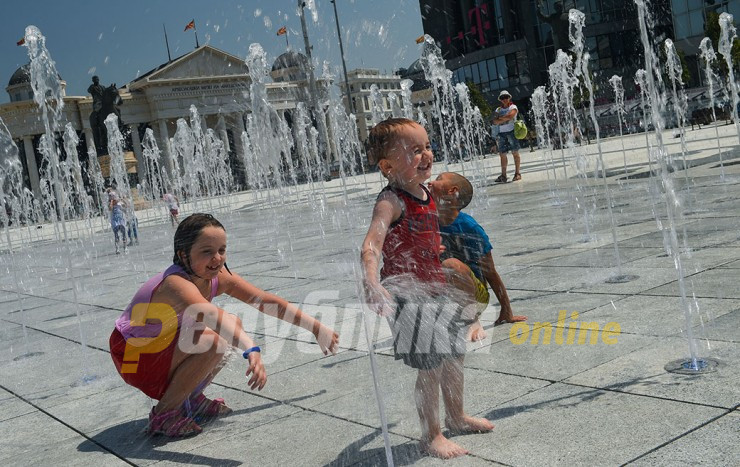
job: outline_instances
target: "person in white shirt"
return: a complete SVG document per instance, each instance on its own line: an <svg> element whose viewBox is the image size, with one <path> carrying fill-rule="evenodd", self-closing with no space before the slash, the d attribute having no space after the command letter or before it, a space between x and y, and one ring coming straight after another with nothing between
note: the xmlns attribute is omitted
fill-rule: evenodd
<svg viewBox="0 0 740 467"><path fill-rule="evenodd" d="M508 163L507 152L511 152L513 156L515 164L515 173L512 181L516 181L521 179L520 168L519 141L515 138L514 131L514 125L518 112L517 106L512 102L510 93L506 90L502 90L498 98L502 106L497 108L493 119L493 123L499 126L498 143L498 150L501 162L501 174L494 182L504 183L508 181L507 174L507 165Z"/></svg>

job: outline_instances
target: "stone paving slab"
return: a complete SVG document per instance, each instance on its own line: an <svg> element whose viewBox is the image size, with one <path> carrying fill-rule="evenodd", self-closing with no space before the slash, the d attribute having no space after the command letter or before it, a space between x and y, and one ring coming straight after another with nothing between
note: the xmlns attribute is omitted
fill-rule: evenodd
<svg viewBox="0 0 740 467"><path fill-rule="evenodd" d="M590 335L585 344L579 345L577 333L574 332L574 344L567 345L568 328L557 328L553 321L552 331L547 333L547 328L532 323L527 341L519 345L513 344L514 340L510 338L476 350L474 354L486 356L468 360L468 365L475 367L555 381L559 381L620 357L650 344L654 339L647 337L623 334L616 337L617 342L612 345L605 344L601 339L594 345L590 344ZM562 329L563 345L557 345L557 331ZM551 344L544 344L546 334L551 336ZM539 340L537 344L531 344L536 331ZM571 323L570 319L565 323Z"/></svg>
<svg viewBox="0 0 740 467"><path fill-rule="evenodd" d="M467 447L480 456L511 465L619 465L721 414L721 409L698 406L685 403L661 400L555 383L496 407L485 414L497 427L490 436L468 435L452 438L457 442Z"/></svg>
<svg viewBox="0 0 740 467"><path fill-rule="evenodd" d="M87 433L94 441L106 446L117 454L130 460L139 465L149 465L164 460L185 463L194 463L210 465L223 465L220 461L221 455L210 457L203 452L206 446L220 442L224 439L299 413L300 409L290 404L290 401L275 401L227 388L215 386L208 391L210 397L224 397L235 411L229 417L207 423L203 432L198 436L181 439L168 439L164 437L149 437L144 434L149 407L143 406L138 402L134 402L136 410L124 412L130 417L125 422L112 425L104 429L92 429ZM133 398L137 396L133 388L125 388ZM243 446L242 451L254 453L254 447L247 449ZM197 449L197 453L187 454Z"/></svg>
<svg viewBox="0 0 740 467"><path fill-rule="evenodd" d="M585 190L592 238L584 240L583 212L574 206L575 180L548 181L541 151L525 159L523 182L494 185L475 178L476 196L468 209L492 237L494 261L507 287L515 313L527 315L530 333L537 322L556 322L559 310L567 310L566 339L572 312L579 312L578 322L620 323L617 344L513 344L511 331L524 332L512 325L492 326L500 308L494 297L480 318L489 335L482 343L470 344L466 360L466 406L471 413L491 419L497 425L493 433L454 436L472 455L446 462L421 455L416 444L420 433L411 395L415 374L392 357L392 335L385 319L359 314L355 272L373 201L382 184L377 173L369 176L369 188L351 179L346 207L339 180L326 183L329 203L319 222L306 222L316 211L306 209L307 192L284 200L245 193L217 200L213 207L229 202L232 212L215 214L228 226L230 269L294 302L340 331L340 353L323 357L311 333L264 316L224 298L216 303L244 318L244 327L262 347L269 383L261 393L246 389L245 361L235 354L207 391L211 397L225 397L236 413L206 425L204 433L181 441L143 435L152 401L118 377L106 351L112 324L141 282L170 265L173 230L161 214L141 213L140 246L115 256L110 231L103 229L92 242L70 242L72 270L62 248L44 238L54 234L46 228L32 234L39 239L12 273L0 276L0 438L11 442L0 445L1 464L115 465L122 457L131 464L270 465L384 465L385 459L364 326L369 324L396 465L616 465L636 459L640 463L731 465L737 455L736 431L740 381L737 332L740 306L735 271L740 265L737 194L740 189L740 164L726 165L727 181L719 182L716 154L702 131L691 132L691 179L687 190L679 172L674 182L683 200L692 193L676 232L687 231L690 256L682 249L691 303L699 305L692 321L701 354L723 361L716 373L691 377L666 373L665 364L689 354L674 265L664 248L664 233L657 230L645 179L622 179L619 140L604 140L622 269L640 277L624 284L604 282L616 273L611 232L601 178L577 181ZM484 159L480 172L490 179L498 175L498 157ZM737 145L734 127L721 127L724 145ZM646 160L630 162L630 175L647 174ZM644 135L624 138L637 158ZM89 350L81 351L77 309ZM22 293L23 313L17 303L16 280ZM655 211L665 215L664 201L658 198ZM740 151L725 154L727 162L740 158ZM8 255L1 255L2 268L10 267Z"/></svg>
<svg viewBox="0 0 740 467"><path fill-rule="evenodd" d="M630 465L643 466L672 466L686 464L690 465L700 463L707 465L723 465L730 461L740 459L740 445L737 441L740 430L740 414L737 410L727 414L705 426L699 428L637 460Z"/></svg>
<svg viewBox="0 0 740 467"><path fill-rule="evenodd" d="M714 373L709 373L701 376L667 373L664 368L666 364L675 360L687 358L689 354L688 344L685 338L670 337L656 340L640 349L599 365L568 378L565 382L620 391L625 392L730 409L737 406L739 393L737 382L740 378L740 368L731 362L737 362L738 352L738 344L719 341L699 341L700 355L710 354L715 358L723 362ZM707 345L712 349L708 352Z"/></svg>
<svg viewBox="0 0 740 467"><path fill-rule="evenodd" d="M670 282L676 275L675 271L657 268L634 268L627 266L622 267L622 275L638 276L638 280L620 283L610 283L606 281L620 275L616 268L593 268L575 267L569 268L565 274L564 269L559 267L551 267L531 266L527 268L507 273L507 280L521 288L533 290L546 290L554 292L579 291L595 291L619 294L633 294L650 290Z"/></svg>
<svg viewBox="0 0 740 467"><path fill-rule="evenodd" d="M33 406L18 398L13 394L4 390L0 390L0 423L35 412L36 410Z"/></svg>
<svg viewBox="0 0 740 467"><path fill-rule="evenodd" d="M378 359L380 386L391 432L418 440L420 429L413 398L417 372L395 361L390 356ZM476 355L469 355L465 362L469 370L465 375L464 407L468 413L480 415L490 410L491 405L498 405L548 385L548 382L476 369ZM336 399L313 406L313 409L341 418L376 427L380 422L377 409L373 404L358 404L357 400L374 401L373 387L361 385L353 392ZM443 424L444 410L440 407L440 418ZM481 437L492 436L483 433Z"/></svg>
<svg viewBox="0 0 740 467"><path fill-rule="evenodd" d="M39 412L35 412L0 423L0 436L3 440L3 450L0 456L0 464L8 466L24 466L38 464L47 464L52 458L55 465L73 466L82 465L90 466L109 465L115 466L128 464L98 446L92 445L82 454L76 449L77 443L84 442L85 438L71 429ZM38 432L39 428L43 429L43 435L38 434L34 436L28 434Z"/></svg>
<svg viewBox="0 0 740 467"><path fill-rule="evenodd" d="M666 336L681 333L685 330L685 318L679 297L637 296L630 296L620 301L591 310L581 316L582 320L598 322L601 328L608 322L618 322L622 332L647 336ZM740 309L740 301L735 299L707 299L698 299L696 303L692 302L692 322L697 328L697 335L701 337L718 338L717 331L727 329L718 322L724 314L735 312ZM707 323L704 330L698 329L703 323ZM697 302L699 312L695 312Z"/></svg>
<svg viewBox="0 0 740 467"><path fill-rule="evenodd" d="M726 287L727 281L733 274L724 269L713 269L693 274L687 277L685 283L689 285L694 294L698 297L719 298L732 298L736 299L740 298L740 288ZM676 291L679 290L678 279L672 282L656 288L644 291L652 295L663 295L670 296L677 295Z"/></svg>
<svg viewBox="0 0 740 467"><path fill-rule="evenodd" d="M378 430L313 412L303 411L263 425L250 422L244 426L245 431L230 435L218 441L202 447L196 451L184 452L176 462L163 462L156 465L174 465L179 462L194 464L201 464L203 459L210 459L212 465L248 465L260 466L265 465L266 459L258 453L270 452L269 463L273 465L350 465L376 455L383 450L382 433ZM405 442L405 438L391 435L392 444L396 445ZM322 445L322 449L316 449L317 442Z"/></svg>

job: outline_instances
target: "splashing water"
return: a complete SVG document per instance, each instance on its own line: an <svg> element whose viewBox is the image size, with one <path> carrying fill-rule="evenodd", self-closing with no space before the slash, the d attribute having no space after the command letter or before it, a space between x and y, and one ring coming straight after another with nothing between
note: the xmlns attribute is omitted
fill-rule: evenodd
<svg viewBox="0 0 740 467"><path fill-rule="evenodd" d="M607 182L606 169L603 158L603 154L601 145L599 125L595 115L594 106L594 88L590 76L588 67L589 57L589 52L584 50L585 43L585 39L583 35L583 29L585 26L585 14L578 10L572 9L569 13L569 37L573 45L572 51L576 54L575 71L575 78L582 77L589 96L589 113L596 136L596 141L603 185L607 200L607 208L611 225L612 237L617 268L617 278L626 279L622 272L621 262L616 231L616 223L614 217L612 206L613 205L611 191ZM636 278L630 276L630 280Z"/></svg>
<svg viewBox="0 0 740 467"><path fill-rule="evenodd" d="M62 88L56 67L45 45L45 38L39 29L34 26L28 26L25 31L24 44L27 48L30 61L29 74L35 102L41 110L43 124L45 132L40 141L39 149L48 164L48 183L42 183L42 187L47 190L50 183L53 187L56 215L53 216L56 230L57 225L57 215L62 231L66 253L67 271L71 275L72 291L83 357L83 380L87 382L90 378L87 368L88 352L85 335L82 330L81 312L77 292L78 284L73 272L71 260L72 256L66 222L64 208L66 199L63 190L63 181L60 173L59 156L55 141L54 134L58 130L64 104ZM50 193L46 191L48 197L51 198Z"/></svg>
<svg viewBox="0 0 740 467"><path fill-rule="evenodd" d="M699 45L700 55L705 64L705 74L708 84L709 103L712 114L712 120L715 125L715 137L716 137L721 171L720 176L721 181L725 181L725 174L722 150L720 140L714 101L714 83L718 78L712 68L712 64L717 60L717 56L712 46L711 38L704 37Z"/></svg>
<svg viewBox="0 0 740 467"><path fill-rule="evenodd" d="M673 187L673 183L667 162L668 157L663 140L663 130L665 126L662 114L666 107L666 102L661 75L660 66L650 40L649 24L652 24L647 16L645 0L634 0L638 10L638 18L640 29L640 36L643 47L645 60L645 74L646 92L651 110L651 117L654 128L654 136L657 143L654 149L656 161L660 164L660 171L666 208L668 233L666 245L666 250L673 259L677 273L681 306L684 312L686 331L688 339L690 358L694 367L698 367L698 347L693 335L693 327L691 310L687 298L682 258L680 254L678 236L676 230L675 219L680 217L679 202Z"/></svg>
<svg viewBox="0 0 740 467"><path fill-rule="evenodd" d="M627 159L623 136L623 121L625 113L624 100L624 89L621 76L613 75L609 80L615 95L615 101L613 109L618 117L620 142L623 154L625 178L628 176L627 163Z"/></svg>
<svg viewBox="0 0 740 467"><path fill-rule="evenodd" d="M728 72L728 78L727 82L733 103L731 112L739 139L740 139L740 121L738 121L738 90L734 74L734 66L732 62L732 49L734 42L737 37L736 29L733 24L733 15L724 12L719 15L720 35L718 46L719 53L723 55L727 64Z"/></svg>
<svg viewBox="0 0 740 467"><path fill-rule="evenodd" d="M684 171L684 180L687 191L687 199L690 207L691 197L688 191L690 188L688 176L688 171L689 167L686 158L687 149L685 138L685 123L687 111L687 100L685 92L683 89L683 82L681 77L682 67L674 45L671 39L666 39L664 43L664 48L666 56L666 64L665 68L671 82L672 96L671 102L674 111L679 133L682 158ZM677 86L681 87L680 92L677 91Z"/></svg>

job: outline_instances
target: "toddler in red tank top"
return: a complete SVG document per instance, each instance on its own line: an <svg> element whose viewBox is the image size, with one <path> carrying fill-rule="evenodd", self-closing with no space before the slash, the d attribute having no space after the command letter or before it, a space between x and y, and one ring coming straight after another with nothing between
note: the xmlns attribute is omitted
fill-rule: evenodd
<svg viewBox="0 0 740 467"><path fill-rule="evenodd" d="M376 164L389 183L377 198L368 232L362 246L365 291L369 305L378 313L389 318L394 336L394 351L397 359L418 370L415 398L422 428L421 449L433 456L449 458L465 455L468 451L443 436L439 420L439 389L445 396L446 426L453 431L488 432L494 427L487 419L470 417L463 411L463 375L465 323L460 322L460 306L446 299L447 286L439 257L441 241L437 211L433 199L424 184L431 176L433 157L430 141L424 128L414 121L401 118L392 118L379 123L370 131L368 154L371 162ZM384 265L379 272L381 257Z"/></svg>

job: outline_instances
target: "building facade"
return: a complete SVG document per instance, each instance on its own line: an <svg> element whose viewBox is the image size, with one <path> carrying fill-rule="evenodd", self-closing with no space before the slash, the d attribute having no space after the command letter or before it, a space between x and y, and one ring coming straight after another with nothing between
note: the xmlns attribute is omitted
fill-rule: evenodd
<svg viewBox="0 0 740 467"><path fill-rule="evenodd" d="M373 99L372 92L373 85L375 85L382 100L382 111L389 115L392 110L391 106L392 94L396 96L398 104L402 106L401 95L401 77L396 74L381 74L378 69L361 68L348 71L347 80L350 89L349 93L351 98L357 124L360 141L366 141L369 131L372 127L372 103ZM343 81L338 83L342 97L344 106L349 114L350 110L346 94L346 85Z"/></svg>
<svg viewBox="0 0 740 467"><path fill-rule="evenodd" d="M585 42L591 56L591 67L596 79L607 79L615 74L624 76L633 75L640 66L642 57L631 52L639 46L639 30L636 7L633 2L621 0L463 0L459 1L441 0L420 0L424 31L437 41L456 82L473 81L491 103L495 103L497 94L504 89L512 93L516 102L526 108L528 100L535 88L548 82L548 65L553 62L558 48L569 49L567 12L572 8L578 8L586 15ZM597 92L597 100L607 100L606 96L599 96L599 92L605 93L607 89L602 86Z"/></svg>
<svg viewBox="0 0 740 467"><path fill-rule="evenodd" d="M740 0L670 0L670 13L668 17L671 21L674 41L678 49L684 52L691 77L689 85L694 86L701 86L705 85L703 73L704 65L698 56L699 44L706 35L706 22L711 13L720 14L726 11L734 16L736 24L740 18Z"/></svg>
<svg viewBox="0 0 740 467"><path fill-rule="evenodd" d="M173 153L170 147L170 138L175 134L177 119L190 119L190 105L195 105L201 117L203 126L215 130L229 154L229 161L236 185L245 183L243 161L244 151L240 137L251 108L249 93L251 79L243 59L205 44L180 57L159 66L119 88L121 120L130 136L127 145L135 156L140 174L146 173L141 141L147 128L151 128L162 153L160 163L168 170L172 170ZM13 73L6 89L12 102L0 105L0 116L19 149L26 187L40 197L39 170L43 160L38 148L40 137L44 132L38 108L34 102L27 67L22 67ZM294 52L286 52L275 61L271 70L272 83L266 84L269 103L287 123L292 122L292 114L298 103L308 101L308 87L305 67L306 57ZM65 96L61 125L72 124L80 139L78 153L81 163L86 164L89 148L94 148L93 135L89 120L94 100L89 96ZM320 80L317 86L322 93L328 92L329 84Z"/></svg>
<svg viewBox="0 0 740 467"><path fill-rule="evenodd" d="M597 105L611 101L611 88L606 81L613 75L622 76L627 98L637 93L633 79L635 71L644 66L637 11L634 1L619 0L420 0L424 31L437 41L455 82L473 81L479 87L489 101L493 103L500 90L505 89L512 93L516 102L526 107L534 88L548 83L548 66L554 61L556 49L569 49L567 12L574 7L586 15L585 42L591 58L590 67L596 84L595 99ZM648 4L656 43L671 37L683 55L691 76L688 87L704 86L702 66L698 59L698 44L705 35L707 15L711 12L728 12L740 18L740 0L650 0Z"/></svg>

